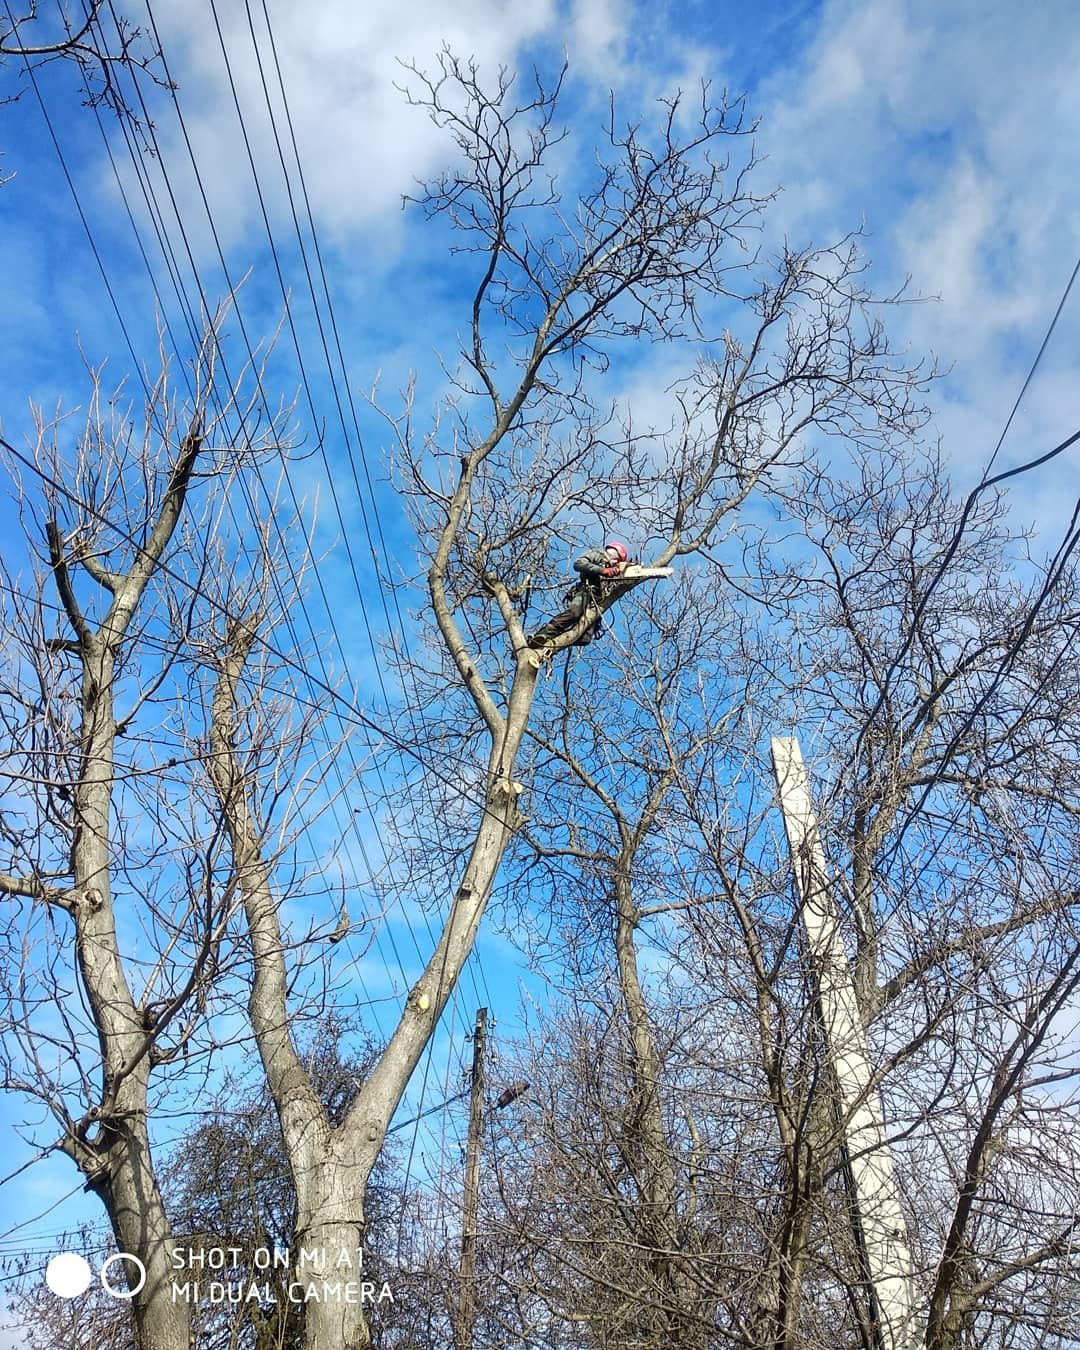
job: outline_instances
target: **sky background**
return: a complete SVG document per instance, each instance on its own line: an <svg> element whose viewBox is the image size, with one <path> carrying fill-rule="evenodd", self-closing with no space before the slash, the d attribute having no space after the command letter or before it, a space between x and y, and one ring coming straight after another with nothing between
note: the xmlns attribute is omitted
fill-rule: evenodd
<svg viewBox="0 0 1080 1350"><path fill-rule="evenodd" d="M253 336L272 330L282 311L281 268L312 392L298 394L297 427L313 447L324 424L326 452L297 467L295 483L308 508L319 499L315 544L339 643L334 656L374 715L379 710L378 660L357 617L353 567L367 568L366 518L402 577L417 571L409 534L382 468L386 431L358 397L377 379L390 400L413 372L421 410L446 389L439 354L451 358L467 318L470 260L449 257L446 237L401 200L448 161L447 139L404 97L408 61L430 69L441 46L476 59L482 76L504 67L553 73L568 60L564 117L572 133L560 152L571 175L612 95L625 121L647 114L661 95L711 84L744 93L757 129L758 190L783 189L766 216L764 245L826 243L861 228L873 287L919 300L889 313L890 333L950 371L933 389L934 429L959 491L980 480L1080 255L1080 84L1080 14L1067 0L1045 0L1037 6L933 0L833 0L819 4L631 4L618 0L462 0L458 3L269 5L273 35L348 374L337 381L357 402L338 415L315 327L291 212L304 209L296 173L290 205L265 100L264 76L284 129L273 73L255 60L248 13L267 53L262 4L161 0L152 9L184 123L165 91L145 85L156 153L139 159L162 200L178 203L184 232L163 212L186 290L216 298L225 288L221 253L233 280L247 275L240 306ZM108 113L83 107L74 70L54 65L39 78L52 130L15 62L0 70L0 95L26 90L19 102L0 107L0 252L6 287L0 317L0 430L15 445L25 444L28 400L77 406L84 394L76 344L117 378L152 354L156 302L182 335L183 321L154 244L134 164ZM523 990L537 996L503 939L489 932L429 1057L402 1116L458 1091L473 1013L481 999L509 1031ZM1075 364L1080 296L1071 292L996 464L1017 463L1070 436L1080 421ZM46 1161L5 1186L0 1251L46 1249L54 1234L87 1216L96 1218L64 1160ZM402 906L388 917L376 949L341 953L365 974L370 997L396 1000L416 975L429 941L425 915ZM635 421L665 421L672 352L652 347L615 367L606 393L634 411ZM1026 476L1014 504L1018 523L1036 525L1049 546L1074 499L1075 464L1058 462L1042 476ZM334 844L353 877L362 874L361 847L378 856L379 825L369 819ZM447 1156L461 1116L437 1117L416 1136L419 1156ZM286 331L271 370L287 398L302 382ZM12 511L0 506L0 545L18 558ZM133 235L124 198L136 215L151 272ZM25 1119L18 1103L0 1104L0 1122ZM376 637L389 616L369 592ZM123 11L145 29L151 22L136 0Z"/></svg>

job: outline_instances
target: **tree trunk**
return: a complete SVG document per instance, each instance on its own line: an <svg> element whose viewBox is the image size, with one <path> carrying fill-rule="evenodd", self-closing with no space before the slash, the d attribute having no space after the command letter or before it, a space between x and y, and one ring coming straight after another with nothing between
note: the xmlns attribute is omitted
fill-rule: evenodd
<svg viewBox="0 0 1080 1350"><path fill-rule="evenodd" d="M616 906L616 947L620 987L630 1035L636 1114L635 1126L640 1153L639 1182L644 1200L641 1236L648 1249L647 1262L651 1270L664 1329L677 1345L690 1347L701 1342L701 1290L689 1291L677 1268L680 1245L674 1168L663 1114L660 1061L639 973L634 936L638 919L627 868L619 865L613 877Z"/></svg>
<svg viewBox="0 0 1080 1350"><path fill-rule="evenodd" d="M363 1219L358 1207L362 1193L348 1177L348 1169L331 1165L316 1168L315 1183L298 1207L298 1225L294 1240L295 1258L290 1271L290 1295L304 1300L304 1350L366 1350L370 1345L369 1312L373 1298L365 1296L364 1283L369 1283L362 1268ZM339 1217L349 1212L352 1218Z"/></svg>
<svg viewBox="0 0 1080 1350"><path fill-rule="evenodd" d="M118 1249L138 1256L145 1271L145 1283L131 1301L139 1350L191 1350L191 1307L184 1296L173 1297L173 1282L187 1279L182 1272L175 1269L171 1259L172 1237L150 1156L146 1130L141 1119L135 1128L118 1129L106 1163L112 1176L91 1186L102 1199L109 1213ZM137 1285L143 1273L126 1261L111 1264L107 1278L112 1287L123 1288L122 1271L126 1272L132 1288Z"/></svg>
<svg viewBox="0 0 1080 1350"><path fill-rule="evenodd" d="M119 953L110 883L111 816L116 725L113 704L115 657L112 642L84 631L80 638L83 667L80 774L75 790L75 834L72 855L75 899L71 908L76 930L76 957L99 1036L102 1059L101 1103L90 1115L98 1133L68 1139L64 1144L106 1206L119 1248L137 1257L145 1268L145 1280L132 1301L140 1350L190 1350L191 1312L185 1300L172 1298L173 1271L169 1260L170 1230L150 1153L147 1125L147 1100L150 1069L150 1039L132 995ZM110 1266L110 1283L121 1283L118 1269ZM133 1286L139 1283L138 1271L127 1270Z"/></svg>
<svg viewBox="0 0 1080 1350"><path fill-rule="evenodd" d="M442 935L419 981L410 992L395 1032L340 1125L332 1128L293 1044L287 1002L288 979L277 906L244 771L233 746L237 722L236 689L255 635L255 620L250 618L232 622L225 637L225 655L211 710L209 771L222 807L253 948L254 976L248 1011L279 1118L299 1204L294 1248L302 1255L296 1283L340 1285L336 1296L306 1301L304 1350L363 1350L370 1342L366 1304L349 1300L342 1291L356 1271L338 1265L342 1252L356 1254L362 1244L364 1192L393 1114L471 951L487 899L509 839L518 824L517 798L521 788L510 778L534 696L539 664L526 658L518 670L506 714L493 731L484 807L472 851Z"/></svg>

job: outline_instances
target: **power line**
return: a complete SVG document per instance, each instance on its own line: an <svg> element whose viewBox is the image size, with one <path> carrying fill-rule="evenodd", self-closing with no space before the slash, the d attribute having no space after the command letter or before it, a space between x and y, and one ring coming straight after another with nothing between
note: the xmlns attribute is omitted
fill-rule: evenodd
<svg viewBox="0 0 1080 1350"><path fill-rule="evenodd" d="M228 287L232 293L236 290L231 278L202 177L176 92L173 86L172 99L197 185L222 271ZM202 287L198 280L198 270L176 198L168 174L164 157L155 135L153 144L191 267L202 296ZM383 854L384 866L389 869L390 865L368 796L365 785L350 744L345 742L345 751L352 765L356 783L364 803L365 809L375 828L375 835ZM284 545L275 516L270 515L278 534L286 567L293 581L299 606L313 638L315 634L315 627L308 612L304 597L289 556L289 550ZM249 337L237 303L237 314L242 335L252 368L256 375L257 385L269 418L269 404L258 375L254 349ZM366 844L359 830L354 813L343 830L343 835L351 830L357 842L362 859L372 878L376 874L368 856ZM333 612L325 590L316 560L311 557L311 570L314 576L328 616ZM287 463L283 456L281 462L285 482L288 488L297 518L301 516L300 506L289 475ZM405 979L403 962L395 940L392 927L386 930L401 977ZM274 572L270 568L270 579L278 593L281 605L291 631L291 620L288 616L290 607L283 597ZM422 958L422 954L414 933L411 920L406 911L405 922L418 954ZM374 770L384 797L388 796L377 758L374 762ZM331 759L331 771L338 776L340 790L344 793L345 787L336 760ZM323 675L323 683L327 682L328 677L321 651L317 646L316 656ZM137 77L133 77L137 93L149 123L151 119L138 85ZM368 624L367 630L378 669L377 650ZM254 522L256 516L253 502L248 494L249 513ZM340 638L336 626L331 625L331 631L341 650ZM162 62L167 76L171 79L163 48ZM154 25L154 16L148 5L152 27ZM160 36L154 26L155 36L161 47ZM299 644L294 635L293 640L299 649ZM362 593L359 598L363 608ZM242 487L246 494L246 488L242 483Z"/></svg>
<svg viewBox="0 0 1080 1350"><path fill-rule="evenodd" d="M486 814L491 814L482 795L457 779L444 774L437 763L410 743L401 739L386 727L348 703L336 689L315 679L311 682L326 696L343 704L335 714L341 722L353 724L381 737L398 752L413 759L430 774ZM15 598L38 604L62 618L67 614L60 604L36 597L0 581L0 590ZM162 564L162 572L192 592L193 596L219 608L223 616L228 613L213 596ZM297 673L304 673L304 667L270 641L257 637L256 642L266 653ZM17 452L1 435L0 447L13 454L55 488L64 491L63 486ZM316 709L322 706L289 689L267 683L266 691L294 698L300 706ZM138 548L138 542L85 503L81 503L86 510ZM171 644L165 639L146 633L139 640L152 648L171 651ZM441 758L449 763L475 769L475 761L445 751Z"/></svg>
<svg viewBox="0 0 1080 1350"><path fill-rule="evenodd" d="M148 408L153 408L153 398L140 364L135 354L134 344L117 302L106 270L87 217L83 209L71 174L45 102L41 94L35 74L31 66L26 62L28 75L35 92L37 102L48 130L64 176L75 204L92 252L97 263L104 283L112 301L115 314L135 368L142 385ZM288 608L282 595L281 600L284 612L288 615ZM10 8L5 0L5 5L10 18ZM144 113L146 112L145 103L142 103ZM155 286L155 294L160 298ZM224 368L224 356L222 352L223 366ZM137 548L137 541L132 541ZM19 455L25 464L25 459ZM203 298L205 309L205 296ZM12 452L14 447L9 447Z"/></svg>
<svg viewBox="0 0 1080 1350"><path fill-rule="evenodd" d="M379 553L375 545L360 483L357 474L352 442L345 418L318 297L316 291L294 197L289 169L286 163L262 58L251 12L250 0L245 0L245 9L254 53L257 64L267 112L281 169L301 258L319 334L327 371L334 394L334 399L343 440L361 513L362 522L379 581L379 593L388 632L393 633L394 629L386 601L386 590L379 575ZM319 270L328 318L333 332L336 352L351 416L351 425L359 451L372 507L372 512L383 554L387 552L380 513L363 447L363 442L335 314L333 302L318 241L318 233L312 211L284 82L273 37L273 30L268 11L264 3L263 14L277 76L278 86L306 211L307 221ZM397 631L400 635L405 658L405 667L412 679L412 696L405 699L405 708L414 739L420 740L415 716L419 712L421 724L425 719L414 667L412 663L407 631L399 605L396 592L392 592L397 622ZM210 1L238 117L240 121L250 165L257 184L257 176L249 138L243 124L243 117L214 0ZM274 245L269 220L261 190L257 189L265 226L273 255L292 334L296 343L296 335L291 316L291 308ZM469 974L478 1002L482 999L476 984L475 966L479 968L481 982L487 990L487 982L479 949L474 947L469 964ZM429 791L428 803L437 838L445 853L445 839L442 833L441 816ZM434 1048L434 1037L429 1041L426 1053L427 1061L421 1086L421 1101L426 1090L427 1079ZM456 1019L459 985L455 984L451 1022ZM360 586L352 553L348 548L348 554L358 591ZM340 517L332 475L326 465L336 508ZM429 938L434 943L435 938L425 912L424 916ZM297 343L297 355L303 371L302 357ZM310 398L310 390L304 373L305 388ZM449 1060L445 1070L448 1079Z"/></svg>
<svg viewBox="0 0 1080 1350"><path fill-rule="evenodd" d="M857 739L851 758L856 759L863 745L866 733L886 702L890 681L911 649L919 623L933 593L942 580L958 549L975 505L983 492L1012 478L1034 470L1051 461L1080 440L1080 430L1047 453L993 476L989 476L1023 398L1039 366L1080 270L1080 258L1078 258L1055 310L1047 330L979 482L967 498L952 538L926 590L916 603L907 635L899 651L889 664L880 685L879 696Z"/></svg>
<svg viewBox="0 0 1080 1350"><path fill-rule="evenodd" d="M196 178L199 189L199 194L203 201L207 214L208 221L211 228L211 233L215 241L215 245L222 268L227 281L229 280L227 264L226 264L222 247L213 223L212 213L210 209L204 184L196 162L193 150L181 109L174 88L173 95L173 101L179 120L185 143L187 146L189 155ZM332 611L329 601L323 588L317 562L313 562L312 569L316 578L323 600L324 606L328 614ZM375 660L376 668L380 673L380 684L381 682L381 668L379 662L378 650L371 632L370 626L367 622L366 609L364 614L369 640ZM412 922L406 909L404 912L405 921L419 956L423 959L421 950L412 927ZM397 952L392 929L388 930L391 943L395 950L395 956L401 970L402 964L400 954ZM148 12L150 16L152 26L154 26L155 36L161 46L160 36L157 32L152 9L148 6ZM385 796L386 794L385 785L382 781L381 771L376 760L375 768L376 776L378 777ZM237 111L240 121L242 130L245 136L245 141L247 138L246 129L243 124L243 117L237 101ZM257 190L261 198L261 189L258 185L258 179L256 170L252 159L251 164L253 175L255 179ZM333 488L333 475L327 462L326 466L328 477ZM272 234L269 230L269 223L267 219L267 226L272 252L274 248ZM434 937L431 933L430 924L425 913L425 922L428 926L429 935L434 942ZM386 856L382 840L380 835L380 847L383 847L384 857L389 868L389 860ZM291 323L291 310L287 303L287 295L285 296L287 309L286 311L290 316ZM167 76L169 73L167 63L163 56L163 62ZM343 532L347 543L347 530L344 529L344 522L341 521ZM299 347L297 342L298 358L303 366L302 357L299 352ZM359 578L354 567L354 574L359 589ZM287 465L285 466L286 482L289 482ZM228 61L227 52L222 51L227 65ZM363 795L364 790L363 785L361 780L360 787ZM334 631L335 637L338 637L336 629ZM385 698L385 686L382 686ZM322 446L319 453L323 454ZM247 343L250 351L250 342ZM230 83L231 81L231 71L230 73ZM181 221L181 231L183 228ZM247 340L245 333L245 342ZM341 519L339 512L339 520Z"/></svg>
<svg viewBox="0 0 1080 1350"><path fill-rule="evenodd" d="M378 554L373 540L369 521L357 475L348 426L346 424L336 377L330 355L317 297L293 195L288 168L285 162L271 99L249 5L246 5L249 30L259 70L260 79L289 202L304 271L307 278L309 291L332 389L343 439L351 469L365 531L378 576ZM216 5L211 1L211 8L225 66L232 97L254 183L264 225L285 307L285 312L300 368L303 385L311 410L314 416L314 400L293 317L293 311L274 240L265 198L260 184L250 140L244 118ZM308 211L308 219L320 267L327 307L334 330L336 344L352 415L353 425L362 454L362 442L341 346L328 285L318 244L314 220L312 215L294 130L288 107L287 98L275 47L273 51L281 96L287 119L296 163ZM356 563L348 538L334 481L334 476L327 459L324 444L320 439L319 449L330 485L332 498L345 543L350 566L358 594L361 599L363 619L375 660L380 685L385 702L389 702L382 679L381 666L366 609L363 605L363 593ZM421 1102L426 1091L434 1047L434 1037L428 1041L425 1068L420 1090ZM364 459L365 474L381 541L386 551L379 514L367 468L366 457ZM379 589L384 615L389 629L393 628L386 602L385 592L380 579ZM399 607L397 611L398 624L408 656L408 641ZM459 985L455 984L452 1007L452 1023L456 1016ZM480 969L482 982L487 984L478 950L474 955ZM408 715L415 729L413 704L406 700ZM268 13L264 12L268 33L273 47L273 36ZM426 912L424 918L430 940L434 942L434 936ZM432 803L432 818L439 830L439 814ZM475 985L474 963L470 961L470 977ZM414 688L415 693L415 672L413 672ZM395 609L398 601L395 594ZM447 1076L450 1071L447 1063Z"/></svg>
<svg viewBox="0 0 1080 1350"><path fill-rule="evenodd" d="M317 418L314 398L293 315L293 309L272 230L265 196L262 189L215 1L209 0L233 101L279 286L309 408L313 418ZM296 213L293 209L298 241L333 392L343 439L351 465L363 522L377 570L377 557L359 484L356 475L349 430L345 420L340 394L331 361L313 282ZM363 588L344 519L324 441L320 437L319 452L325 470L357 593L360 598L364 625L376 664L376 672L384 702L389 707L389 698L384 681L378 651L363 598ZM260 58L256 44L256 54L269 114L291 205L293 199ZM388 627L392 627L383 587L380 579L379 590ZM436 940L425 912L425 922L430 940ZM405 703L411 714L411 704Z"/></svg>

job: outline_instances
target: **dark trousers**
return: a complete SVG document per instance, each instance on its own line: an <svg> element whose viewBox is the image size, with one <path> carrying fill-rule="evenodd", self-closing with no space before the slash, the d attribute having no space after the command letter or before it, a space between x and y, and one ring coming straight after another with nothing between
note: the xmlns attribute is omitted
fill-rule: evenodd
<svg viewBox="0 0 1080 1350"><path fill-rule="evenodd" d="M583 589L571 594L568 598L566 608L549 620L528 639L529 648L541 648L575 627L584 616L592 598L588 592ZM598 614L595 619L573 645L578 646L588 645L599 633L601 628L601 620Z"/></svg>

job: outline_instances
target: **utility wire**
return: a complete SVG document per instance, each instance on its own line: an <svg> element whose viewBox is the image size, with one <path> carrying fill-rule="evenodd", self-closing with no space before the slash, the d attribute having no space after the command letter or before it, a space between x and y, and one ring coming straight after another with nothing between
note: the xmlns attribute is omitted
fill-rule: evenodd
<svg viewBox="0 0 1080 1350"><path fill-rule="evenodd" d="M307 186L268 8L263 0L262 11L277 80L277 85L285 118L319 275L326 309L334 340L334 346L346 393L353 431L363 467L368 494L371 499L375 524L383 557L388 553L379 510L371 478L341 341L340 334ZM249 0L245 0L245 9L267 110L276 146L313 307L317 319L324 356L336 396L337 387L325 330L320 315L320 307L311 273L296 204L275 117ZM415 718L417 710L424 721L423 705L409 648L408 635L395 589L392 594L404 655L404 667L412 677L412 698L405 701L414 736L418 739ZM340 400L336 400L342 431L358 499L361 503L362 516L367 542L378 572L379 554L372 536L367 514L363 507L363 494L357 477L355 459ZM470 975L478 1004L483 1001L489 1006L493 1006L479 949L474 947L469 964ZM429 790L428 799L430 812L440 844L445 853L445 839L442 834L441 815ZM427 1085L434 1045L433 1037L428 1044L420 1097L422 1102ZM379 585L388 632L394 630L386 604L385 589ZM479 966L481 982L488 994L483 1000L476 985L474 966ZM443 1096L447 1094L450 1066L448 1059L444 1079ZM456 985L452 1021L456 1020L459 985ZM451 1026L451 1045L456 1044ZM410 1167L413 1153L410 1148Z"/></svg>
<svg viewBox="0 0 1080 1350"><path fill-rule="evenodd" d="M261 81L268 114L288 196L301 256L321 340L328 373L334 393L335 401L343 442L346 448L360 507L365 532L378 576L378 554L374 543L359 481L356 475L355 460L333 366L330 355L315 288L299 223L287 165L285 161L261 56L249 6L247 6L248 23ZM216 5L212 0L211 8L233 101L245 148L274 265L282 295L287 320L301 373L303 385L311 411L315 416L314 399L293 316L293 309L282 271L281 262L274 239L264 194L261 187L250 140L240 102L236 84ZM350 565L357 591L363 606L363 591L356 562L351 547L335 485L333 472L326 456L324 443L320 440L319 450L330 486L332 499L345 542ZM362 608L362 613L375 661L384 702L389 706L389 699L382 678L381 667L366 608ZM434 1046L434 1037L427 1045L425 1068L420 1089L421 1103L426 1092ZM360 436L355 407L351 401L351 387L344 369L344 361L342 355L342 366L353 415L353 425L359 443ZM389 629L393 627L386 604L385 591L380 581L379 589L385 618ZM381 524L369 474L367 475L368 487L371 494L375 518L379 525L380 538L382 538ZM303 183L302 167L290 118L290 131L299 174ZM456 984L453 995L452 1021L456 1019L457 1003L461 986ZM333 322L333 310L324 270L323 279L328 308ZM282 99L288 115L284 84L280 77L280 66L276 61L275 50L275 63L277 67ZM435 938L426 911L424 917L430 939L434 944ZM310 225L314 237L314 221L310 214L310 203L307 198L306 183L304 189L305 200L308 204ZM407 639L401 616L398 609L399 626L407 649ZM413 721L413 704L406 700L409 718ZM438 827L439 813L432 808L432 817ZM474 964L470 963L470 975L475 985ZM341 357L340 341L338 337L338 352ZM415 699L415 678L414 674L414 703ZM483 976L482 962L479 967ZM267 24L269 30L269 16L267 15ZM451 1046L455 1042L451 1035ZM447 1076L450 1070L447 1064ZM365 475L367 470L365 458ZM335 337L337 332L335 321ZM412 1155L410 1150L410 1165Z"/></svg>
<svg viewBox="0 0 1080 1350"><path fill-rule="evenodd" d="M379 574L379 553L372 535L371 523L364 502L364 494L358 477L350 425L346 420L322 314L322 309L316 289L294 195L289 167L286 161L259 43L249 3L245 0L245 8L253 51L257 65L265 104L290 209L291 216L313 311L318 329L325 366L333 391L339 426L361 512L361 518L370 553L375 566L375 573L379 580L379 593L387 632L392 634L396 630L386 601L386 589ZM384 557L387 552L381 517L369 471L347 369L342 348L331 294L318 242L317 229L312 211L284 82L273 39L273 31L268 12L264 7L264 18L276 70L279 95L285 115L297 173L306 209L307 223L319 269L325 306L334 337L336 352L351 415L351 427L363 465L372 512ZM258 185L258 175L241 107L216 4L211 0L211 6L237 115L240 124L249 163L254 178L264 225L270 245L293 340L303 377L305 390L310 402L311 393L303 358L292 317L292 308L274 241L264 197ZM398 602L396 592L392 592L397 621L396 626L405 655L404 668L411 677L412 688L411 695L405 698L405 707L413 737L420 744L422 734L417 726L417 711L423 721L422 702L414 669L412 665L407 632ZM430 818L433 823L444 856L446 852L441 816L430 790L430 783L426 775L421 781L427 792ZM488 988L479 948L474 947L468 966L469 975L478 1003L482 1000L476 981L476 969L479 968L482 983ZM435 1048L435 1038L431 1037L425 1051L425 1061L419 1091L421 1105L426 1095ZM450 1032L450 1048L456 1048L457 1042L454 1034L461 995L461 981L455 983L451 1001ZM339 507L332 471L323 454L324 462L341 528L347 543L348 537ZM414 1131L406 1167L406 1186L411 1167L417 1138ZM356 586L360 590L360 582L351 548L347 548L348 555ZM451 1063L448 1057L444 1072L443 1095L447 1095ZM436 940L425 909L424 920L430 942L434 944ZM380 682L385 702L389 703L380 673ZM451 888L453 879L448 877L445 884Z"/></svg>
<svg viewBox="0 0 1080 1350"><path fill-rule="evenodd" d="M1048 452L991 477L990 472L1003 445L1014 418L1039 366L1080 270L1080 258L1077 259L1047 330L979 482L967 498L952 538L927 588L916 603L907 635L899 651L889 664L882 681L878 698L857 739L852 757L856 762L867 732L887 700L890 682L911 649L920 621L933 593L941 582L959 547L971 515L983 492L1042 466L1062 454L1080 439L1080 430Z"/></svg>
<svg viewBox="0 0 1080 1350"><path fill-rule="evenodd" d="M124 325L123 317L119 312L119 306L117 306L117 318L121 326L121 332L123 332L130 351L132 360L142 379L144 394L149 405L151 401L151 394L146 381L142 374L142 367L140 367L138 360L135 355L134 346L131 339L130 333L128 333L126 325ZM135 231L136 239L138 241L140 253L146 261L148 266L148 260L138 230L135 226L134 216L131 212L130 201L128 203L126 189L124 189L123 181L119 181L119 171L117 171L117 186L119 186L120 192L126 206L128 216ZM100 262L100 252L97 248L96 243L93 238L93 233L89 226L89 221L86 220L85 213L80 210L80 216L83 224L95 257L99 258L99 264L106 284L108 285L108 276L105 272L103 263ZM68 169L59 139L53 133L53 141L63 172L72 192L74 193L74 183ZM194 322L192 315L190 311L190 306L186 306L186 311L189 317L189 331L192 335L193 342L198 346L197 326ZM153 276L153 271L151 271L151 285L154 289L155 298L157 298L159 309L162 313L165 313L165 306L162 305L161 298L157 288L157 284ZM115 159L112 158L111 147L108 147L108 140L104 136L104 128L102 127L99 118L99 127L109 151L109 158L115 170ZM136 173L138 173L138 156L134 152L134 148L131 147L130 136L128 136L128 149L132 155L136 166ZM279 602L281 602L282 608L288 617L288 604L279 590ZM49 115L40 95L39 102L42 106L43 117L44 115L49 122ZM174 344L174 349L179 356L178 347L175 347L175 340L170 326L165 330L170 333L170 338ZM203 296L200 287L200 294L202 302L202 307L205 313L205 296ZM296 644L297 650L300 649L300 644L296 638L296 634L293 634L293 639ZM334 802L331 810L335 811L339 809ZM240 439L246 439L246 433L240 433ZM155 220L155 213L151 210L151 220ZM223 369L225 369L224 360L224 354L221 354L221 360L223 360ZM221 413L221 407L220 402L217 402L217 408ZM189 393L193 393L192 388L189 381ZM182 296L179 288L177 292L179 298ZM143 102L143 110L146 114L146 106ZM181 297L181 305L184 309L184 301ZM387 967L387 977L389 977L389 967ZM370 1001L365 994L366 1002ZM231 505L229 505L229 513L231 513ZM363 980L360 980L360 984L363 986ZM153 127L151 127L151 134L153 134ZM142 177L140 177L140 184L142 184ZM186 367L181 363L185 370L186 376ZM125 126L124 129L127 135L127 129ZM135 88L138 89L138 83ZM235 523L235 515L234 517L234 525ZM159 216L159 212L156 214Z"/></svg>
<svg viewBox="0 0 1080 1350"><path fill-rule="evenodd" d="M457 789L461 780L442 776L439 764L419 751L409 742L396 738L390 730L374 719L358 711L330 686L324 687L315 682L323 693L342 702L334 714L341 722L354 725L379 736L402 755L415 759L423 768L448 786ZM67 613L60 604L32 595L0 580L0 590L15 599L38 605L64 619ZM267 692L295 699L299 706L316 710L325 705L306 698L294 690L277 685L265 684ZM193 597L206 600L210 605L219 607L223 615L227 612L214 597L183 577L174 575L166 567L166 573L190 591ZM270 642L257 638L256 642L267 653L298 672L304 670L297 662ZM169 653L175 644L164 638L146 632L139 639L150 648ZM482 795L465 785L460 788L460 795L472 805L489 815ZM447 763L459 765L463 768L475 768L475 760L446 752L441 758ZM13 447L1 436L0 447L10 453ZM63 486L46 474L42 474L52 487ZM104 519L84 503L84 508L98 520Z"/></svg>
<svg viewBox="0 0 1080 1350"><path fill-rule="evenodd" d="M218 258L229 291L235 294L236 288L231 277L221 241L214 220L206 190L176 92L173 86L172 100L178 120ZM155 135L153 144L193 274L202 295L202 288L198 278L198 269L175 194L169 179L164 156ZM372 821L375 835L383 854L384 867L389 870L390 864L360 770L353 754L351 744L347 740L343 746L352 766L355 781L364 803L365 811ZM286 567L293 581L297 600L310 632L315 636L315 626L308 611L299 582L292 567L288 549L283 540L275 517L271 514ZM259 377L254 347L249 337L237 301L237 314L242 336L267 414L270 419L269 403ZM360 833L357 819L353 813L344 829L352 832L369 876L373 878L376 872L368 855L366 842ZM311 568L328 616L333 613L316 560L311 558ZM387 926L386 931L402 980L407 983L403 961L391 926ZM287 461L282 457L282 469L297 519L301 518L302 514L288 470ZM280 602L291 632L290 606L283 597L272 568L270 570L272 583L278 591ZM163 53L162 60L166 76L172 80L152 11L148 4L148 11L158 44ZM316 646L316 658L323 675L323 683L328 683L328 675L321 650ZM344 794L345 788L338 762L334 758L331 762L331 770L338 778L340 791ZM374 761L374 770L382 792L386 796L386 786L382 779L381 767L376 757ZM419 955L420 949L407 911L404 915L407 928ZM253 521L257 520L257 513L249 496L248 500L249 512ZM341 651L340 635L333 624L330 629ZM138 97L142 100L137 78L133 76ZM142 104L147 121L152 121L143 100ZM299 651L299 643L293 633L294 643ZM369 639L374 643L368 626ZM363 606L363 596L359 598Z"/></svg>
<svg viewBox="0 0 1080 1350"><path fill-rule="evenodd" d="M206 191L200 174L198 168L191 143L179 104L174 90L173 97L173 102L176 107L177 115L180 120L181 129L187 146L193 169L195 173L200 195L203 200L207 213L207 217L211 227L211 231L214 238L220 262L227 281L230 281L223 251L215 229L213 223L213 219L207 199ZM330 604L322 585L317 563L313 564L313 570L321 592L327 613L331 612ZM404 915L407 927L412 938L418 954L422 958L422 954L414 932L412 926L412 922L406 909ZM379 661L377 648L370 630L370 625L368 625L368 633L376 663L377 671L379 668ZM396 945L394 941L392 929L389 929L389 935L392 945L395 949L395 955L398 961L399 968L403 968L400 955L396 950ZM155 35L160 47L160 36L157 32L152 9L148 6L148 11L150 15L152 27L154 26ZM385 784L382 783L381 772L376 761L375 771L385 795ZM246 138L246 129L243 128L243 119L238 107L238 115L240 116L242 128ZM163 56L163 63L167 76L169 76L169 72L167 64ZM329 465L327 465L328 476L333 483L333 476L329 469ZM288 481L287 475L288 471L286 465L286 481ZM252 162L252 168L254 174L255 172L254 165ZM249 352L252 345L248 342ZM363 794L363 786L361 781L361 791ZM272 234L271 236L271 246L273 247ZM345 537L347 542L347 531L345 531ZM382 845L381 835L380 837L380 845ZM357 583L359 586L359 580L357 576ZM256 185L257 183L257 173L256 175ZM269 231L269 226L267 221L267 226ZM247 341L246 334L245 335L245 341ZM366 620L366 610L365 612L365 622ZM335 628L335 638L337 635ZM225 55L227 61L227 53ZM425 922L427 921L425 914Z"/></svg>
<svg viewBox="0 0 1080 1350"><path fill-rule="evenodd" d="M288 326L301 375L302 383L313 420L317 420L314 396L293 314L293 307L271 225L265 195L261 185L215 0L209 0L232 97L281 294ZM344 444L351 464L363 521L373 558L377 561L366 510L356 475L351 441L318 307L315 289L294 207L293 214L301 255L332 387ZM389 710L390 701L382 673L382 667L363 596L363 588L335 484L335 477L326 452L325 441L320 437L319 448L356 590L360 599L365 628L376 665L376 673L384 703ZM278 148L290 203L293 199L259 54L255 49L275 141ZM381 580L379 590L388 627L392 627ZM435 936L426 912L424 918L430 940L434 944Z"/></svg>

